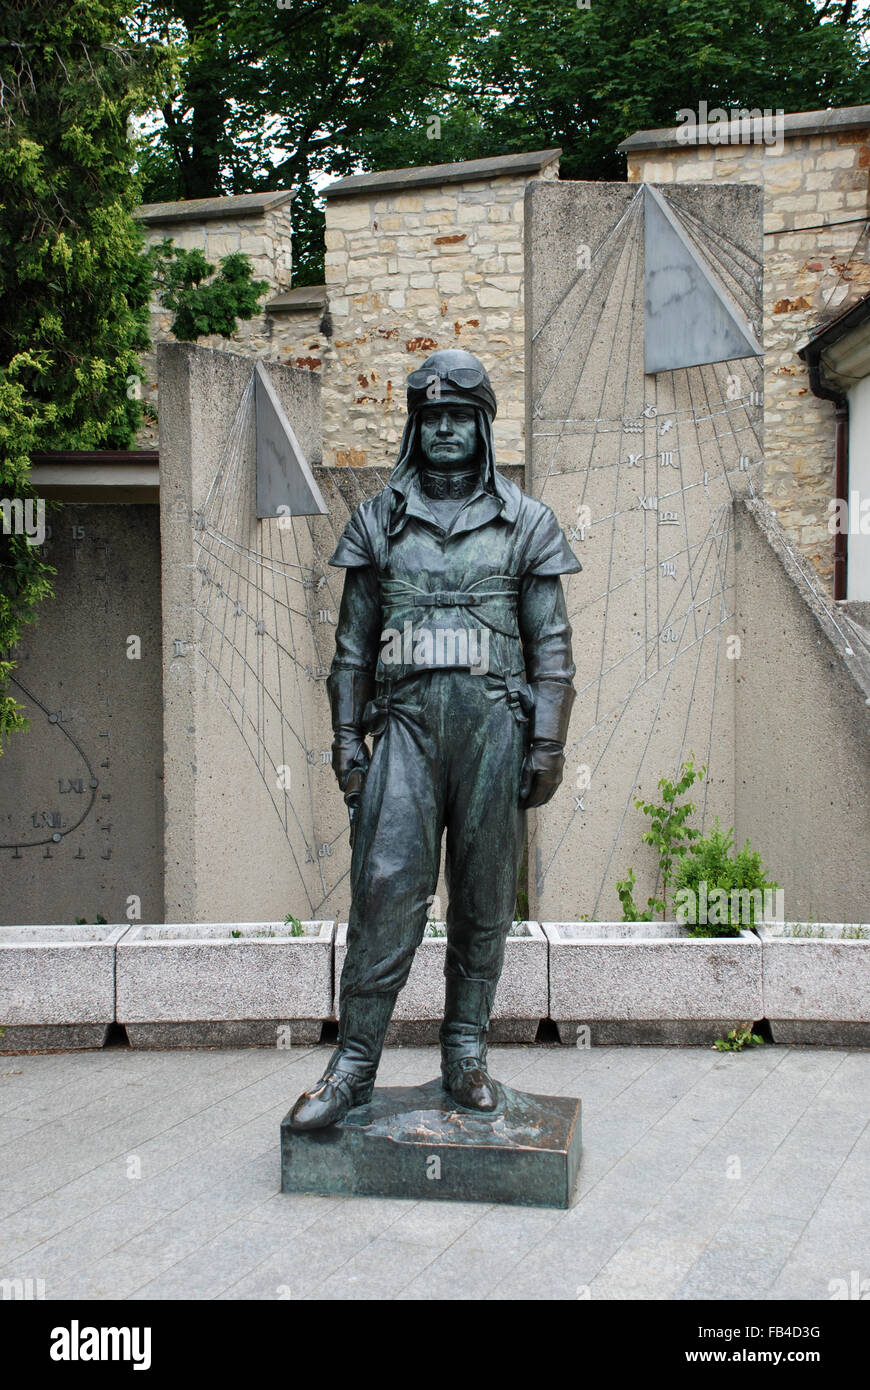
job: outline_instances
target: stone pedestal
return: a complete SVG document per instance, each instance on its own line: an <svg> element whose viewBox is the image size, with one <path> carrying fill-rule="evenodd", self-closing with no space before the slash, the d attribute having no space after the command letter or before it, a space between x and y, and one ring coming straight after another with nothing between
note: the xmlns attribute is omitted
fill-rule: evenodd
<svg viewBox="0 0 870 1390"><path fill-rule="evenodd" d="M459 1107L437 1080L421 1086L376 1089L371 1103L352 1110L341 1123L318 1131L295 1133L289 1128L289 1113L281 1125L282 1192L495 1202L567 1208L571 1203L579 1167L581 1148L580 1099L525 1094L499 1085L499 1109L486 1115Z"/></svg>

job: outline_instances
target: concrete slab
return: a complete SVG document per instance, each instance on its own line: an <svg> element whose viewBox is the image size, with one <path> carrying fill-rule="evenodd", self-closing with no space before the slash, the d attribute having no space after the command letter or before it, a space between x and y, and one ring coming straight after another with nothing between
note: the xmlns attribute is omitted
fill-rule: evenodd
<svg viewBox="0 0 870 1390"><path fill-rule="evenodd" d="M695 1048L566 1048L494 1047L493 1073L515 1089L583 1094L584 1152L575 1204L569 1211L502 1204L280 1193L278 1126L294 1096L330 1049L149 1052L122 1051L16 1056L0 1065L0 1109L5 1117L30 1117L25 1147L14 1136L0 1146L0 1275L25 1290L44 1280L44 1298L223 1300L566 1300L742 1297L748 1276L757 1301L848 1297L855 1270L865 1280L861 1242L870 1217L870 1135L865 1100L870 1084L870 1052L768 1046L728 1057ZM386 1052L383 1072L409 1086L424 1082L436 1068L431 1048Z"/></svg>

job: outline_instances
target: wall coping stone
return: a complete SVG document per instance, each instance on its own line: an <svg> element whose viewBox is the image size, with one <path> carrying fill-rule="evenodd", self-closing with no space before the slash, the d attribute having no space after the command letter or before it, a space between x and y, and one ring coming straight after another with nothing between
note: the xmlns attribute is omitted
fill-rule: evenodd
<svg viewBox="0 0 870 1390"><path fill-rule="evenodd" d="M368 173L346 177L327 185L322 192L326 198L404 190L408 188L449 183L461 183L503 176L535 173L557 160L561 154L561 147L430 166L419 166Z"/></svg>
<svg viewBox="0 0 870 1390"><path fill-rule="evenodd" d="M286 313L321 310L327 305L327 288L325 284L313 286L301 286L282 293L275 296L266 303L265 308L266 313Z"/></svg>
<svg viewBox="0 0 870 1390"><path fill-rule="evenodd" d="M835 131L870 129L870 104L850 107L832 108L805 112L787 113L782 117L783 133L786 139ZM642 150L674 148L682 151L707 146L700 133L708 127L696 127L697 140L677 140L678 132L685 130L685 125L680 127L649 129L635 132L616 147L619 151L630 153ZM729 129L744 124L739 121L728 121ZM722 142L722 148L731 148ZM714 123L717 129L721 129L718 123Z"/></svg>
<svg viewBox="0 0 870 1390"><path fill-rule="evenodd" d="M261 215L289 201L295 195L296 187L270 192L162 202L139 205L134 214L139 220L149 224L187 222L198 222Z"/></svg>

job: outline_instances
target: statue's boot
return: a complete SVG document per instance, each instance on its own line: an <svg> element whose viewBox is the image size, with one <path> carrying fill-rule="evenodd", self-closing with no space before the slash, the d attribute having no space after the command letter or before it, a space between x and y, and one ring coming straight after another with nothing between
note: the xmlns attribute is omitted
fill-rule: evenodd
<svg viewBox="0 0 870 1390"><path fill-rule="evenodd" d="M446 979L445 1015L440 1031L442 1083L457 1102L467 1108L480 1111L494 1111L498 1104L498 1087L487 1071L487 1033L494 989L487 981L470 979L447 974Z"/></svg>
<svg viewBox="0 0 870 1390"><path fill-rule="evenodd" d="M306 1131L321 1128L338 1123L351 1110L371 1101L375 1078L396 996L396 994L354 996L342 1004L338 1045L331 1057L324 1073L316 1085L301 1095L294 1106L290 1118L290 1128L295 1131Z"/></svg>

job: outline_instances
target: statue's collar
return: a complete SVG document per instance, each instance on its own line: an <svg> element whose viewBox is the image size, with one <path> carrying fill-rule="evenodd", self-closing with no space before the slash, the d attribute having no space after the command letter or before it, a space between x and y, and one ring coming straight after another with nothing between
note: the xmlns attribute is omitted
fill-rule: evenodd
<svg viewBox="0 0 870 1390"><path fill-rule="evenodd" d="M419 477L421 492L428 498L436 500L452 499L456 500L470 497L477 489L480 479L480 469L444 472L428 468L422 468Z"/></svg>
<svg viewBox="0 0 870 1390"><path fill-rule="evenodd" d="M451 536L475 529L497 518L513 525L519 514L522 493L515 485L495 472L493 476L495 492L485 490L480 479L451 527ZM412 517L431 523L432 515L421 487L419 474L392 481L389 485L397 495L388 527L389 536L394 536L401 532Z"/></svg>

